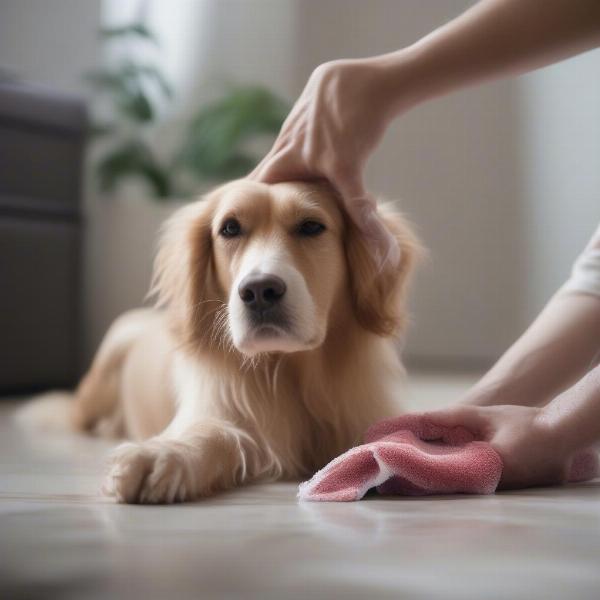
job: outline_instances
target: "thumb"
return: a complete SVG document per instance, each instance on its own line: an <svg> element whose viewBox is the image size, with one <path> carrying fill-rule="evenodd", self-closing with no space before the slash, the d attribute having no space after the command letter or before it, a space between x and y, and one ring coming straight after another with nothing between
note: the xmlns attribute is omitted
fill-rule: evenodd
<svg viewBox="0 0 600 600"><path fill-rule="evenodd" d="M460 406L455 406L440 410L429 412L423 414L424 419L435 425L452 428L457 427L463 427L479 437L485 434L487 421L480 411L479 407L464 406Z"/></svg>
<svg viewBox="0 0 600 600"><path fill-rule="evenodd" d="M340 180L334 183L342 197L345 207L350 217L355 224L363 233L370 243L374 259L379 269L389 265L393 268L400 263L400 248L397 241L381 219L377 211L377 204L373 196L367 192L361 178L357 178Z"/></svg>
<svg viewBox="0 0 600 600"><path fill-rule="evenodd" d="M306 174L304 170L297 160L294 151L289 145L276 151L271 151L248 176L248 178L265 183L275 183L285 181L301 180L306 178Z"/></svg>

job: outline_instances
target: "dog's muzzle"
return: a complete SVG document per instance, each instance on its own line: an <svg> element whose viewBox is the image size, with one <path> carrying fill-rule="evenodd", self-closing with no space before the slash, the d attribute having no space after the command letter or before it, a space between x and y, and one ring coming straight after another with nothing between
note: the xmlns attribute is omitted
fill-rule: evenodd
<svg viewBox="0 0 600 600"><path fill-rule="evenodd" d="M246 309L251 324L258 327L262 325L266 326L271 325L284 328L287 322L283 308L283 300L287 290L287 286L283 279L275 275L260 273L247 275L240 283L238 287L238 293Z"/></svg>

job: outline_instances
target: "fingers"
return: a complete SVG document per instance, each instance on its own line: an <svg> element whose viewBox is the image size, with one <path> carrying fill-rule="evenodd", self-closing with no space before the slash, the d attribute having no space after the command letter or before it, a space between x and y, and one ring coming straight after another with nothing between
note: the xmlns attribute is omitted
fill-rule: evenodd
<svg viewBox="0 0 600 600"><path fill-rule="evenodd" d="M341 195L348 213L357 226L362 229L365 219L369 215L375 210L376 204L373 198L366 191L361 176L355 176L349 177L343 172L337 173L330 173L329 178Z"/></svg>
<svg viewBox="0 0 600 600"><path fill-rule="evenodd" d="M306 101L301 97L292 109L283 124L277 138L274 143L272 148L248 176L248 178L267 183L272 183L286 179L278 173L286 171L279 164L285 155L289 162L289 154L285 151L290 151L293 147L298 145L298 132L302 129L301 125L304 118Z"/></svg>
<svg viewBox="0 0 600 600"><path fill-rule="evenodd" d="M263 158L263 159L247 176L248 180L249 179L266 183L273 183L269 178L270 172L273 167L273 159L276 155L272 151Z"/></svg>
<svg viewBox="0 0 600 600"><path fill-rule="evenodd" d="M263 178L275 157L279 157L285 149L289 148L289 136L280 133L279 137L275 141L271 149L247 177L259 181L263 181Z"/></svg>
<svg viewBox="0 0 600 600"><path fill-rule="evenodd" d="M424 413L424 418L434 424L443 427L463 427L475 434L485 435L488 428L488 423L486 418L482 415L481 410L476 407L464 406L455 406L449 408L431 412Z"/></svg>
<svg viewBox="0 0 600 600"><path fill-rule="evenodd" d="M268 156L250 173L249 178L266 183L275 183L283 181L289 181L307 179L307 172L297 160L295 153L292 147L288 146Z"/></svg>
<svg viewBox="0 0 600 600"><path fill-rule="evenodd" d="M310 179L311 172L307 167L302 154L302 147L304 143L304 136L302 132L302 128L299 126L292 129L283 129L270 151L250 174L248 178L267 183L276 183L282 181L288 181L296 179Z"/></svg>
<svg viewBox="0 0 600 600"><path fill-rule="evenodd" d="M364 231L367 237L371 240L375 261L380 270L387 267L394 268L400 263L401 257L401 250L398 242L383 222L375 210L372 210L366 218L365 227Z"/></svg>
<svg viewBox="0 0 600 600"><path fill-rule="evenodd" d="M342 196L346 209L353 221L365 235L372 247L373 255L379 269L389 266L395 267L399 264L401 257L399 244L392 234L383 222L377 212L375 199L365 190L362 177L346 178L339 177L332 181Z"/></svg>
<svg viewBox="0 0 600 600"><path fill-rule="evenodd" d="M318 179L328 179L341 195L344 206L352 220L367 238L376 264L380 270L388 266L395 268L401 260L399 244L384 224L377 213L375 200L366 190L363 182L361 165L341 166L330 155L335 154L333 141L320 139L324 134L321 130L319 135L309 126L313 121L306 118L306 110L289 117L272 149L252 172L247 177L266 183L275 183L283 181ZM327 148L325 154L322 148Z"/></svg>
<svg viewBox="0 0 600 600"><path fill-rule="evenodd" d="M264 175L268 165L270 161L271 154L270 153L265 156L257 166L247 175L247 178L252 180L259 181L264 181Z"/></svg>

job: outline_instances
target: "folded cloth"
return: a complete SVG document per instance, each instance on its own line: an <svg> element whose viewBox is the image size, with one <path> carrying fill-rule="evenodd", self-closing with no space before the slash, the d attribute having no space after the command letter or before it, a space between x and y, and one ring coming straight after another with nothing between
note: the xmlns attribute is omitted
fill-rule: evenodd
<svg viewBox="0 0 600 600"><path fill-rule="evenodd" d="M443 427L433 424L420 415L407 415L377 423L366 432L364 444L353 448L335 459L299 487L298 499L309 501L351 501L360 500L368 490L375 487L379 493L416 496L421 495L461 493L474 494L491 494L496 490L502 473L502 459L489 443L476 440L474 435L463 427ZM588 453L582 453L572 463L569 481L580 481L593 478L598 474L598 458Z"/></svg>

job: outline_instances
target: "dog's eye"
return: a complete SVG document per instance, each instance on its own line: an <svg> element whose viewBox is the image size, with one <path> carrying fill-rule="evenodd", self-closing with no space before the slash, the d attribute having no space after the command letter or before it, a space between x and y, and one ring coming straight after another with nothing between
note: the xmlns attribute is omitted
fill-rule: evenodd
<svg viewBox="0 0 600 600"><path fill-rule="evenodd" d="M221 235L228 238L235 237L241 234L241 225L237 219L231 218L225 221L222 226L220 231Z"/></svg>
<svg viewBox="0 0 600 600"><path fill-rule="evenodd" d="M299 225L297 230L300 235L305 236L316 236L322 233L326 229L324 225L316 221L306 220Z"/></svg>

